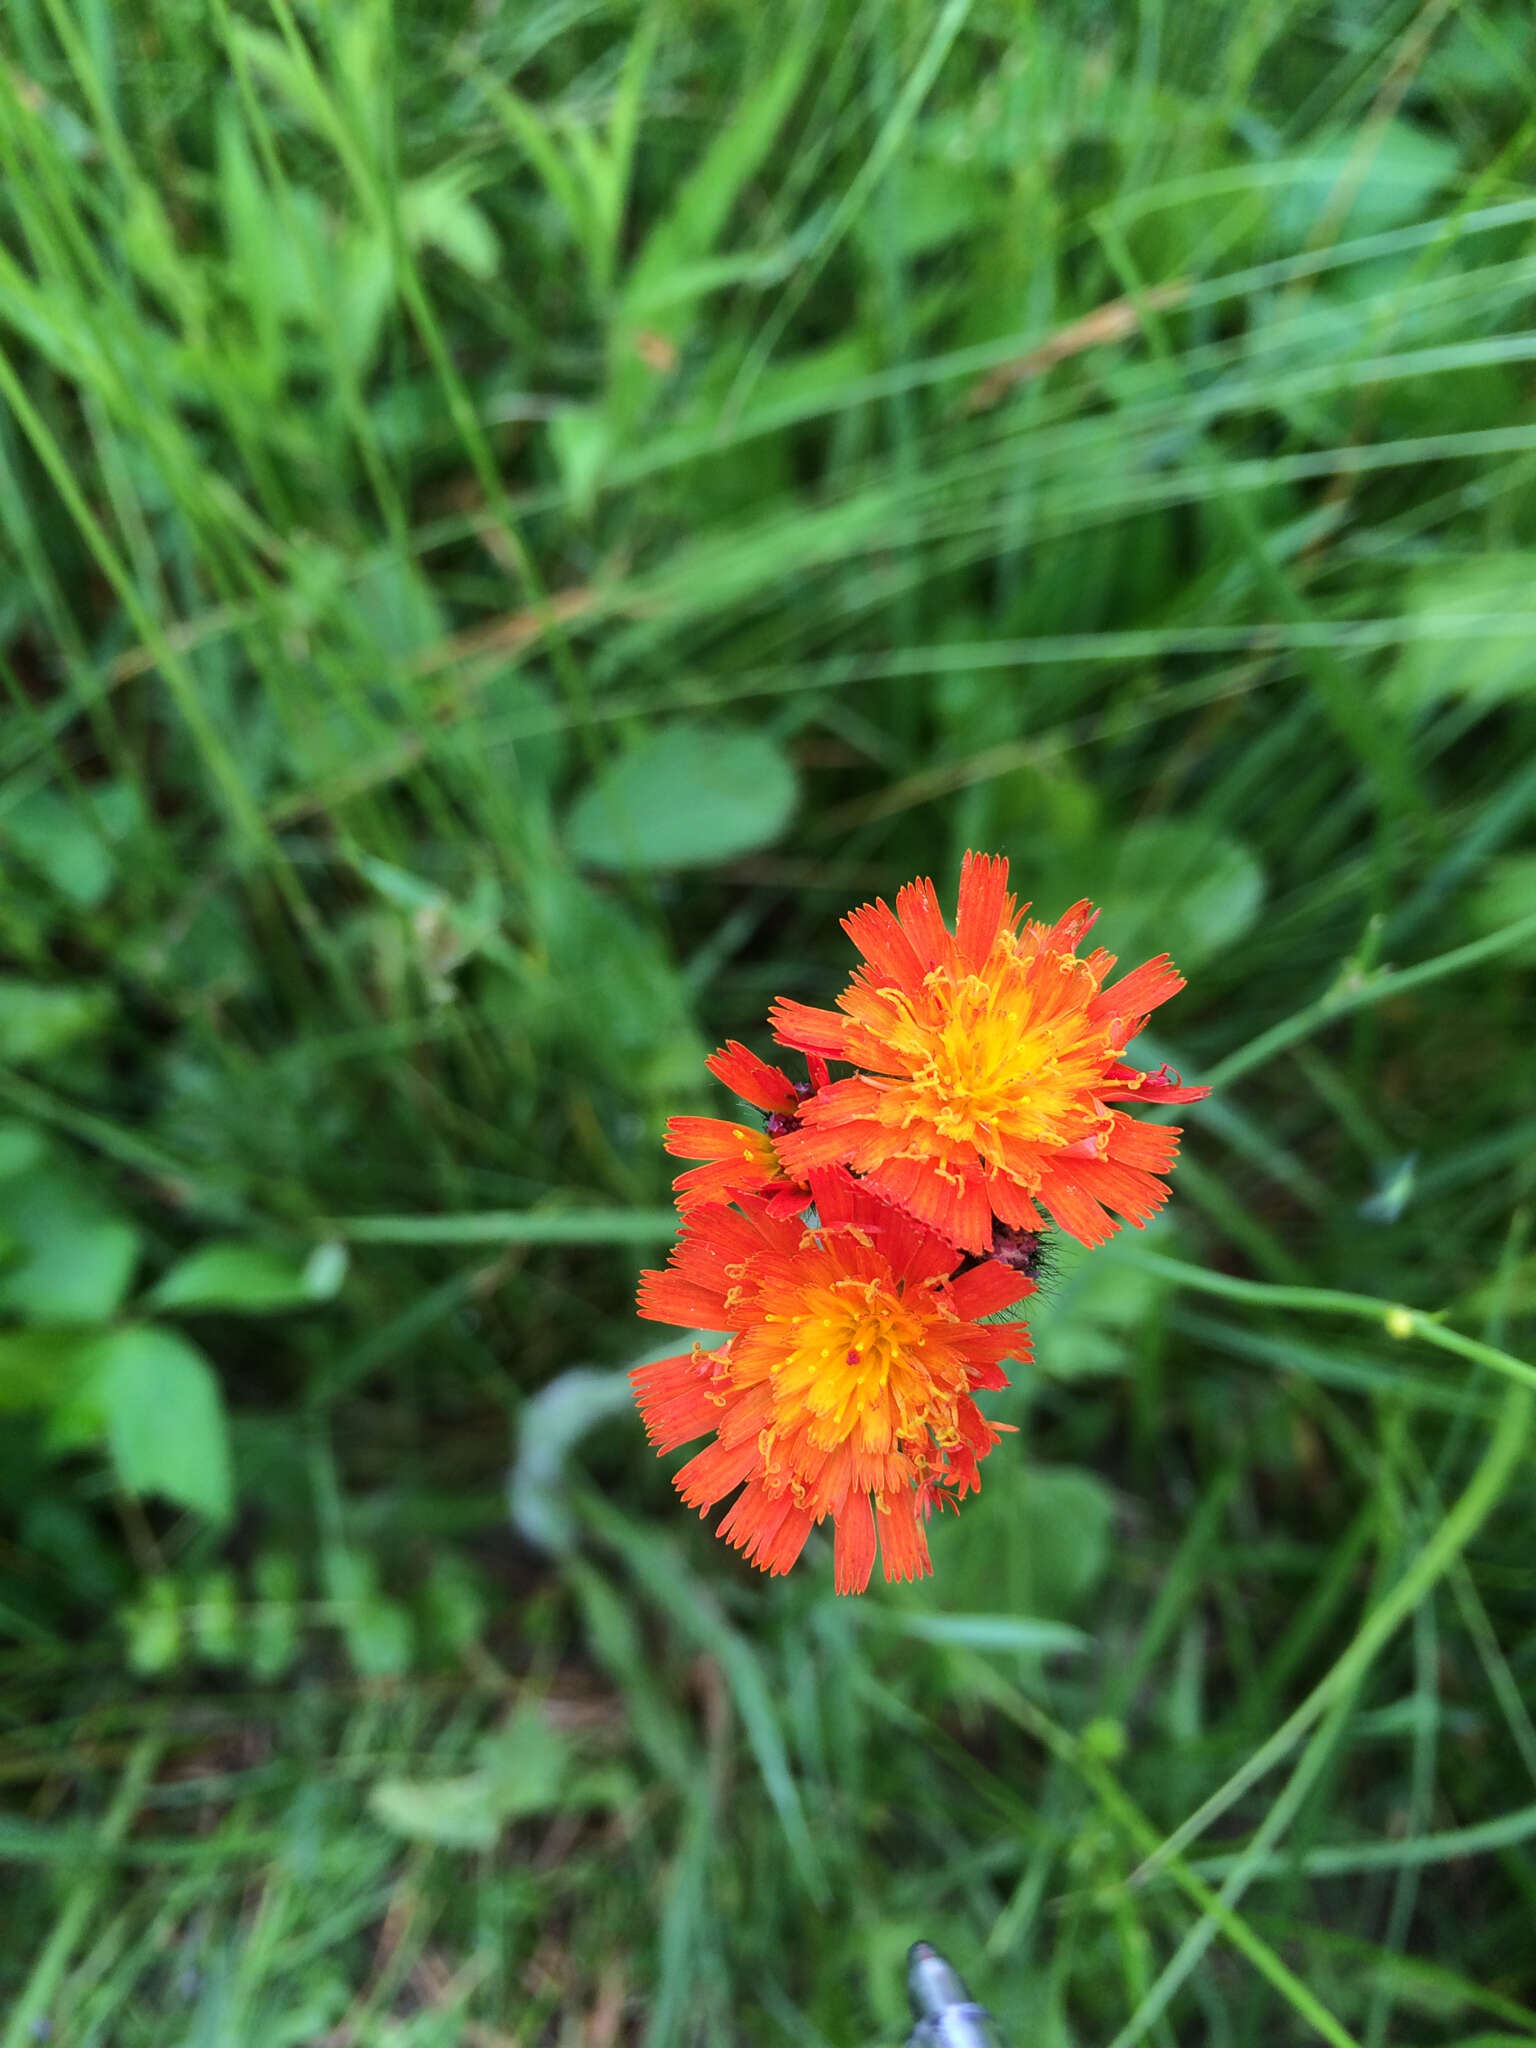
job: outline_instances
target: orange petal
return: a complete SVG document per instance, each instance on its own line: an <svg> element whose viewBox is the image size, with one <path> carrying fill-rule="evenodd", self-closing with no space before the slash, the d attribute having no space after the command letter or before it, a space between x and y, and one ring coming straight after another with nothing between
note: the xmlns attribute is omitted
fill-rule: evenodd
<svg viewBox="0 0 1536 2048"><path fill-rule="evenodd" d="M1116 1210L1138 1226L1142 1225L1164 1205L1170 1192L1166 1183L1132 1166L1124 1165L1112 1159L1098 1159L1084 1162L1073 1170L1078 1183L1093 1200Z"/></svg>
<svg viewBox="0 0 1536 2048"><path fill-rule="evenodd" d="M706 1059L706 1068L739 1097L764 1112L793 1113L798 1103L792 1083L782 1070L769 1064L738 1041L730 1040L727 1045Z"/></svg>
<svg viewBox="0 0 1536 2048"><path fill-rule="evenodd" d="M724 1283L717 1288L686 1277L674 1269L663 1271L648 1271L641 1274L637 1308L642 1318L689 1328L724 1329L734 1327L738 1319L735 1313L727 1309Z"/></svg>
<svg viewBox="0 0 1536 2048"><path fill-rule="evenodd" d="M1014 919L1014 900L1007 890L1008 864L1006 856L988 856L967 852L963 858L956 919L956 944L963 961L973 969L979 969L989 956L1002 928Z"/></svg>
<svg viewBox="0 0 1536 2048"><path fill-rule="evenodd" d="M777 998L770 1008L769 1021L777 1041L809 1054L818 1053L830 1058L846 1059L847 1020L838 1014L815 1008L788 998Z"/></svg>
<svg viewBox="0 0 1536 2048"><path fill-rule="evenodd" d="M812 1527L812 1517L796 1506L788 1489L771 1496L758 1481L749 1481L718 1526L717 1533L741 1551L748 1560L774 1576L788 1570L798 1556Z"/></svg>
<svg viewBox="0 0 1536 2048"><path fill-rule="evenodd" d="M694 1456L674 1476L674 1485L685 1502L703 1514L761 1466L761 1455L755 1436L748 1441L729 1446L716 1441Z"/></svg>
<svg viewBox="0 0 1536 2048"><path fill-rule="evenodd" d="M882 1499L879 1532L883 1574L888 1582L909 1581L932 1574L932 1565L925 1532L917 1520L916 1494L908 1488Z"/></svg>
<svg viewBox="0 0 1536 2048"><path fill-rule="evenodd" d="M926 967L901 924L884 901L865 904L840 921L844 930L878 977L903 985L922 980Z"/></svg>
<svg viewBox="0 0 1536 2048"><path fill-rule="evenodd" d="M1032 1278L994 1261L989 1261L956 1276L948 1285L949 1297L963 1319L975 1322L1009 1307L1036 1291L1036 1283Z"/></svg>
<svg viewBox="0 0 1536 2048"><path fill-rule="evenodd" d="M684 1353L634 1368L628 1376L650 1440L662 1454L713 1430L720 1414L708 1392L715 1362L702 1354Z"/></svg>
<svg viewBox="0 0 1536 2048"><path fill-rule="evenodd" d="M1081 899L1066 910L1046 934L1045 943L1048 948L1069 951L1074 949L1080 940L1098 919L1100 913L1087 898Z"/></svg>
<svg viewBox="0 0 1536 2048"><path fill-rule="evenodd" d="M1180 1129L1171 1126L1141 1123L1122 1113L1116 1113L1108 1139L1105 1157L1151 1173L1164 1173L1172 1169L1179 1147Z"/></svg>
<svg viewBox="0 0 1536 2048"><path fill-rule="evenodd" d="M1109 988L1102 990L1088 1007L1088 1017L1096 1023L1110 1018L1143 1018L1182 989L1186 984L1165 954L1143 963Z"/></svg>
<svg viewBox="0 0 1536 2048"><path fill-rule="evenodd" d="M939 906L932 881L925 877L905 885L897 892L896 913L920 962L923 974L952 955L953 943Z"/></svg>
<svg viewBox="0 0 1536 2048"><path fill-rule="evenodd" d="M876 1536L875 1519L867 1492L859 1492L851 1495L835 1518L834 1573L835 1591L839 1594L861 1593L866 1589L876 1556Z"/></svg>
<svg viewBox="0 0 1536 2048"><path fill-rule="evenodd" d="M950 1243L974 1252L987 1252L992 1247L992 1212L978 1168L973 1175L962 1172L942 1173L932 1161L899 1157L872 1167L868 1175L871 1185Z"/></svg>
<svg viewBox="0 0 1536 2048"><path fill-rule="evenodd" d="M1108 1240L1118 1226L1093 1197L1085 1191L1075 1174L1052 1168L1044 1172L1038 1192L1038 1199L1061 1228L1090 1248Z"/></svg>

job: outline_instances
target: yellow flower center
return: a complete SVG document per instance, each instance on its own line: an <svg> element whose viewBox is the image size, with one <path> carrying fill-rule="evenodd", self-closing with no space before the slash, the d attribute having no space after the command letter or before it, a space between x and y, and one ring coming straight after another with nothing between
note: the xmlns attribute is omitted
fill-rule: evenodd
<svg viewBox="0 0 1536 2048"><path fill-rule="evenodd" d="M954 977L946 967L933 970L915 998L893 988L880 991L889 1012L879 1028L904 1076L880 1083L885 1099L884 1118L903 1127L926 1126L945 1139L971 1145L985 1157L995 1154L1001 1139L1059 1145L1092 1129L1097 1120L1083 1095L1102 1074L1111 1052L1107 1031L1089 1025L1083 1012L1098 990L1090 969L1071 956L1021 957L1012 935L1005 935L983 972Z"/></svg>
<svg viewBox="0 0 1536 2048"><path fill-rule="evenodd" d="M771 1374L776 1404L775 1434L788 1434L803 1426L808 1445L826 1452L847 1444L862 1452L884 1454L916 1441L955 1442L954 1402L965 1386L958 1360L936 1336L930 1295L918 1294L915 1308L880 1282L849 1277L806 1289L790 1322L789 1342Z"/></svg>

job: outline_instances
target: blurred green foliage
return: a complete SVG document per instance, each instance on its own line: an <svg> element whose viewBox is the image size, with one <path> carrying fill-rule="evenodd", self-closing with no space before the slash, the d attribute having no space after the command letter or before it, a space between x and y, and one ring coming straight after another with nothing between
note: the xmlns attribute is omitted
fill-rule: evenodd
<svg viewBox="0 0 1536 2048"><path fill-rule="evenodd" d="M1192 986L1159 1020L1153 1056L1225 1085L1192 1111L1172 1212L1151 1237L1203 1272L1382 1297L1518 1354L1532 1333L1536 470L1536 28L1524 0L942 0L543 0L528 6L374 0L9 0L0 37L0 1475L0 1850L7 1895L0 2044L854 2044L901 2037L900 1959L919 1935L943 1945L1019 2042L1511 2041L1536 2035L1533 1465L1492 1367L1277 1297L1204 1297L1124 1237L1091 1258L1058 1249L982 1496L935 1536L933 1581L836 1603L825 1543L785 1582L760 1581L680 1510L608 1377L648 1345L631 1312L634 1266L666 1246L665 1114L711 1106L701 1055L784 993L826 1002L849 966L836 916L924 871L949 890L966 846L1002 851L1044 912L1091 893L1116 952L1174 951ZM1133 1886L1144 1855L1225 1785L1219 1833ZM520 1429L540 1512L509 1519L505 1480Z"/></svg>

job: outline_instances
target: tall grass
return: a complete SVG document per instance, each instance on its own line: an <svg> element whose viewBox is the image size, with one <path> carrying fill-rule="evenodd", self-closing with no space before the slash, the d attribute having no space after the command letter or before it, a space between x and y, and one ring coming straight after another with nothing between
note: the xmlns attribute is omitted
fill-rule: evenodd
<svg viewBox="0 0 1536 2048"><path fill-rule="evenodd" d="M947 1949L1019 2043L1465 2042L1536 2034L1536 1669L1530 1397L1535 584L1536 37L1523 5L885 1L423 7L412 0L12 0L0 32L0 932L0 1315L0 1857L10 1868L2 2043L79 2043L872 2043L901 2037L900 1958L919 1935ZM1116 952L1171 950L1190 979L1154 1050L1219 1089L1192 1111L1170 1218L1083 1261L1059 1252L982 1498L938 1535L932 1583L836 1603L825 1553L766 1583L682 1515L605 1373L638 1353L632 1270L666 1242L665 1113L708 1103L700 1056L785 993L826 1001L847 969L837 914L922 870L949 887L966 846L1002 850L1043 909L1093 893ZM107 1420L100 1386L177 1392Z"/></svg>

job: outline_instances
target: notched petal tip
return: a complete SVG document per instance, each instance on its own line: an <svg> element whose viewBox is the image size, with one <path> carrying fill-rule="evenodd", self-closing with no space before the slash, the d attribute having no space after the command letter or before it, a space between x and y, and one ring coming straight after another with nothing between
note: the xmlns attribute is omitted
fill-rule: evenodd
<svg viewBox="0 0 1536 2048"><path fill-rule="evenodd" d="M709 1056L705 1063L709 1072L743 1100L766 1113L792 1114L798 1102L792 1082L782 1070L766 1062L739 1041L729 1040L725 1046Z"/></svg>

